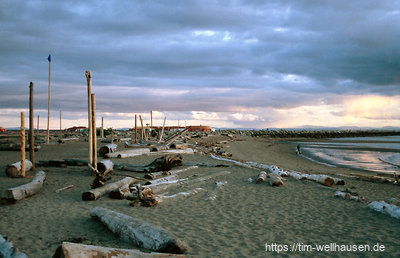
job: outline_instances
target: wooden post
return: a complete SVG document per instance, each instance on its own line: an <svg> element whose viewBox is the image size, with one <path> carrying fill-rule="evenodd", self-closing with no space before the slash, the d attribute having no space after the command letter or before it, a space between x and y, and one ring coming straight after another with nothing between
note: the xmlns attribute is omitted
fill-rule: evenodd
<svg viewBox="0 0 400 258"><path fill-rule="evenodd" d="M114 131L111 127L111 142L113 145L114 141Z"/></svg>
<svg viewBox="0 0 400 258"><path fill-rule="evenodd" d="M88 99L88 137L89 149L88 162L89 164L93 164L93 156L92 151L93 153L92 134L92 109L91 98L92 78L91 71L86 71L85 73L87 81Z"/></svg>
<svg viewBox="0 0 400 258"><path fill-rule="evenodd" d="M101 138L104 138L104 117L102 117L102 118L101 122L102 120L101 125Z"/></svg>
<svg viewBox="0 0 400 258"><path fill-rule="evenodd" d="M21 142L21 177L25 177L25 119L24 112L21 112L21 126L20 130Z"/></svg>
<svg viewBox="0 0 400 258"><path fill-rule="evenodd" d="M33 86L34 86L33 82L30 82L30 87L29 85L30 91L30 99L29 104L30 102L29 125L29 137L30 155L30 161L32 162L32 166L31 170L34 170L34 165L35 161L34 154L34 130L33 105Z"/></svg>
<svg viewBox="0 0 400 258"><path fill-rule="evenodd" d="M137 116L135 113L135 143L137 143Z"/></svg>
<svg viewBox="0 0 400 258"><path fill-rule="evenodd" d="M37 136L39 136L39 124L40 118L39 120L40 116L38 114L37 121Z"/></svg>
<svg viewBox="0 0 400 258"><path fill-rule="evenodd" d="M60 131L62 131L62 118L61 109L60 112Z"/></svg>
<svg viewBox="0 0 400 258"><path fill-rule="evenodd" d="M93 168L97 169L97 141L96 136L97 138L96 125L96 112L95 99L95 95L93 92L91 95L92 113L92 138L93 136L92 143L92 155L93 153L92 166Z"/></svg>
<svg viewBox="0 0 400 258"><path fill-rule="evenodd" d="M165 124L166 120L166 117L164 117L164 120L161 132L159 140L158 144L159 143L161 143L162 138L164 131Z"/></svg>
<svg viewBox="0 0 400 258"><path fill-rule="evenodd" d="M49 72L48 89L48 111L47 128L47 138L46 143L49 144L49 140L50 134L49 128L50 112L50 89L51 73L51 56L50 54L48 58L49 64Z"/></svg>
<svg viewBox="0 0 400 258"><path fill-rule="evenodd" d="M141 115L139 115L140 120L141 124L141 140L144 140L144 130L143 121Z"/></svg>

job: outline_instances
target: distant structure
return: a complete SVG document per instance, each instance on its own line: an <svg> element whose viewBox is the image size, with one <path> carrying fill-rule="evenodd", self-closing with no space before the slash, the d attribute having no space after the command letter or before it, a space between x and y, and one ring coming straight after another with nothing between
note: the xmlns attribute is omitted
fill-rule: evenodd
<svg viewBox="0 0 400 258"><path fill-rule="evenodd" d="M76 132L87 131L88 128L83 126L76 126L66 129L67 131Z"/></svg>
<svg viewBox="0 0 400 258"><path fill-rule="evenodd" d="M5 128L1 127L0 128L0 132L6 132L7 130Z"/></svg>

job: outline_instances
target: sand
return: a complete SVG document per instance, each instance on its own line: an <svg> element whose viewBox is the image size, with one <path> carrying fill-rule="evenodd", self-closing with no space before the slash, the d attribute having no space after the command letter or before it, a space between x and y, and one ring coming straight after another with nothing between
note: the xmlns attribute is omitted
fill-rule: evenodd
<svg viewBox="0 0 400 258"><path fill-rule="evenodd" d="M36 195L13 204L0 206L0 234L8 237L18 249L31 257L51 257L59 245L64 241L127 249L135 247L120 240L89 215L91 208L98 206L108 208L162 227L189 245L188 257L264 257L278 253L264 250L266 244L290 245L294 243L305 244L367 244L372 246L378 243L385 246L384 253L366 252L319 252L315 251L279 252L284 256L316 256L320 257L367 256L400 256L400 229L398 220L371 210L366 206L370 201L387 199L393 197L400 199L399 186L361 181L345 177L346 187L350 187L366 198L366 202L355 202L333 197L333 190L309 181L299 181L288 177L283 187L271 187L267 184L254 184L260 170L239 167L227 162L212 159L207 155L198 154L182 156L184 161L229 165L229 167L203 167L180 174L180 177L210 175L219 171L227 171L231 173L195 185L171 188L166 195L170 195L196 188L204 189L195 194L168 199L153 207L131 207L128 200L115 200L105 197L89 202L81 200L82 193L88 190L93 179L90 172L84 167L55 168L57 167L36 168L46 172L47 177L42 191ZM274 140L262 138L240 137L240 141L232 141L226 136L213 136L206 139L196 139L197 142L216 142L228 139L228 144L223 145L225 150L233 154L232 159L254 161L302 172L338 175L342 174L361 173L350 169L329 167L313 162L295 154L295 145L289 141ZM87 143L82 141L43 145L40 151L36 152L36 160L67 159L87 159ZM7 165L19 160L19 152L0 151L0 191L29 182L32 178L7 178L4 172ZM147 164L159 156L155 155L111 160L118 163ZM127 175L143 176L137 173L122 171L114 171L113 181L121 179ZM75 185L71 189L58 193L54 191L67 185ZM222 186L215 185L216 181L223 182ZM119 144L119 149L123 149L123 144ZM339 185L333 188L344 188ZM98 147L104 145L99 142Z"/></svg>

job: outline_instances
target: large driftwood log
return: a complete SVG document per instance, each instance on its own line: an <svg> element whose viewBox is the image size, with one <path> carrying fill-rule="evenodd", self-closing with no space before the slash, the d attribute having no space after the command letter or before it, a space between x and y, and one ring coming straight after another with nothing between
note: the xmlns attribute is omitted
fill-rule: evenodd
<svg viewBox="0 0 400 258"><path fill-rule="evenodd" d="M400 219L400 207L396 205L387 203L384 201L374 201L370 203L369 202L368 207L374 210L391 216L395 218Z"/></svg>
<svg viewBox="0 0 400 258"><path fill-rule="evenodd" d="M166 176L174 174L176 174L188 171L194 169L198 168L198 166L188 166L188 167L180 169L172 169L169 171L162 171L151 173L146 174L144 177L146 179L154 180L155 179Z"/></svg>
<svg viewBox="0 0 400 258"><path fill-rule="evenodd" d="M139 250L133 249L121 249L90 245L79 244L68 242L63 242L61 246L57 248L56 252L53 257L56 258L83 258L92 257L117 258L138 257L142 258L161 257L185 257L182 255L177 255L165 253L158 253L154 252L146 253Z"/></svg>
<svg viewBox="0 0 400 258"><path fill-rule="evenodd" d="M20 252L14 247L12 243L7 241L1 234L0 237L0 257L11 258L27 258L29 257L25 254Z"/></svg>
<svg viewBox="0 0 400 258"><path fill-rule="evenodd" d="M99 151L99 155L103 157L105 157L105 155L109 153L113 153L116 152L117 148L117 145L115 144L107 144L107 145L100 147Z"/></svg>
<svg viewBox="0 0 400 258"><path fill-rule="evenodd" d="M188 148L188 144L184 143L174 143L170 145L170 149L186 149Z"/></svg>
<svg viewBox="0 0 400 258"><path fill-rule="evenodd" d="M97 163L97 170L104 176L111 172L113 170L113 166L114 166L113 162L109 160L102 160Z"/></svg>
<svg viewBox="0 0 400 258"><path fill-rule="evenodd" d="M20 177L22 176L21 171L21 161L20 161L18 162L17 162L7 166L6 170L6 174L8 177L12 177L12 178L16 177ZM26 159L25 160L25 170L28 171L30 170L32 166L32 162Z"/></svg>
<svg viewBox="0 0 400 258"><path fill-rule="evenodd" d="M124 158L138 156L150 153L150 149L148 148L142 148L138 149L131 149L123 151L119 151L105 154L106 157L111 158Z"/></svg>
<svg viewBox="0 0 400 258"><path fill-rule="evenodd" d="M58 140L57 142L60 143L64 143L74 141L79 141L79 138L75 137L71 137L73 138L63 138Z"/></svg>
<svg viewBox="0 0 400 258"><path fill-rule="evenodd" d="M4 144L0 144L0 150L3 151L20 151L21 149L21 145L18 143L8 143ZM34 151L37 152L40 148L40 146L35 145L34 147ZM30 150L29 147L26 147L25 150L28 151Z"/></svg>
<svg viewBox="0 0 400 258"><path fill-rule="evenodd" d="M185 244L168 232L161 228L132 217L103 208L99 207L96 207L91 210L90 214L93 218L97 218L99 220L115 234L119 236L123 240L134 244L137 246L153 251L180 254L186 252L187 248Z"/></svg>
<svg viewBox="0 0 400 258"><path fill-rule="evenodd" d="M130 197L127 197L132 195L132 194L130 190L130 185L128 184L126 184L122 186L113 190L109 193L109 197L113 199L127 199Z"/></svg>
<svg viewBox="0 0 400 258"><path fill-rule="evenodd" d="M45 172L41 171L38 171L35 176L31 182L17 187L11 188L7 190L6 191L3 197L3 199L4 199L11 202L15 202L17 201L33 195L40 191L42 189L44 180L45 180Z"/></svg>
<svg viewBox="0 0 400 258"><path fill-rule="evenodd" d="M82 194L82 200L89 201L98 199L104 195L121 186L127 184L132 184L137 181L137 179L129 177L125 177L125 178L116 182L104 185L104 186L94 189L91 190Z"/></svg>

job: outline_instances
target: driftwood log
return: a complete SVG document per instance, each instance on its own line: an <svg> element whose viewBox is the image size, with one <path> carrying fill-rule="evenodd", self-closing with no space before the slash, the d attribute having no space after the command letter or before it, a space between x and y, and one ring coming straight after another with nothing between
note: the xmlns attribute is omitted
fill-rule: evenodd
<svg viewBox="0 0 400 258"><path fill-rule="evenodd" d="M374 201L370 203L369 202L368 207L374 210L391 216L395 218L400 219L400 207L396 205L387 203L384 201Z"/></svg>
<svg viewBox="0 0 400 258"><path fill-rule="evenodd" d="M138 149L130 149L122 151L112 152L114 153L108 153L104 155L108 158L124 158L138 156L150 153L150 149L148 148L142 148Z"/></svg>
<svg viewBox="0 0 400 258"><path fill-rule="evenodd" d="M100 147L99 151L99 155L103 157L105 157L105 155L109 153L113 153L116 152L117 148L117 145L115 144L107 144L107 145Z"/></svg>
<svg viewBox="0 0 400 258"><path fill-rule="evenodd" d="M16 177L20 177L22 176L21 169L21 161L17 162L7 166L6 171L6 175L9 177L15 178ZM32 168L32 162L26 159L25 160L25 170L28 171Z"/></svg>
<svg viewBox="0 0 400 258"><path fill-rule="evenodd" d="M90 215L100 221L115 234L119 236L124 241L132 243L137 246L153 251L179 254L187 252L187 246L174 236L160 227L150 224L138 219L104 208L96 207L91 210Z"/></svg>
<svg viewBox="0 0 400 258"><path fill-rule="evenodd" d="M268 180L271 186L282 186L283 184L282 178L278 175L273 173L270 173L268 176Z"/></svg>
<svg viewBox="0 0 400 258"><path fill-rule="evenodd" d="M188 144L184 143L173 143L170 145L170 149L186 149L188 148Z"/></svg>
<svg viewBox="0 0 400 258"><path fill-rule="evenodd" d="M194 169L198 168L198 166L193 166L193 165L185 168L179 169L172 169L169 171L162 171L151 173L146 174L144 177L146 179L153 180L162 177L174 174L176 174L188 171Z"/></svg>
<svg viewBox="0 0 400 258"><path fill-rule="evenodd" d="M75 137L71 137L73 138L63 138L58 140L57 142L60 143L64 143L74 141L79 141L79 138Z"/></svg>
<svg viewBox="0 0 400 258"><path fill-rule="evenodd" d="M42 189L45 178L45 172L41 171L38 171L35 176L31 182L17 187L11 188L5 191L3 198L5 200L13 203L17 201L33 195L37 193Z"/></svg>
<svg viewBox="0 0 400 258"><path fill-rule="evenodd" d="M0 150L5 151L20 151L21 149L21 145L18 143L8 143L4 144L0 144ZM40 146L35 145L34 147L34 151L37 152L40 148ZM26 147L25 150L28 151L30 150L29 147Z"/></svg>
<svg viewBox="0 0 400 258"><path fill-rule="evenodd" d="M109 258L113 257L117 258L138 257L144 258L161 257L185 257L182 255L177 255L165 253L158 253L154 252L146 253L139 250L133 249L121 249L90 245L79 244L68 242L63 242L61 246L57 248L56 252L53 257L56 258L76 258L99 257Z"/></svg>
<svg viewBox="0 0 400 258"><path fill-rule="evenodd" d="M267 177L267 173L265 171L261 171L259 174L258 179L257 177L256 183L260 183L265 181Z"/></svg>
<svg viewBox="0 0 400 258"><path fill-rule="evenodd" d="M91 184L92 188L97 188L105 185L106 181L112 178L107 175L112 172L114 164L109 160L104 160L97 163L97 168L98 169L94 168L88 164L88 165L92 170L95 176L95 180L94 178L92 185Z"/></svg>
<svg viewBox="0 0 400 258"><path fill-rule="evenodd" d="M82 200L88 201L95 200L100 198L104 195L110 192L115 189L120 187L126 184L132 184L137 181L137 179L129 177L125 177L125 178L116 182L104 185L104 186L94 189L91 190L82 194Z"/></svg>
<svg viewBox="0 0 400 258"><path fill-rule="evenodd" d="M126 184L122 186L113 190L109 193L109 197L113 199L132 199L134 198L130 190L130 185L128 184Z"/></svg>
<svg viewBox="0 0 400 258"><path fill-rule="evenodd" d="M0 236L0 257L11 258L27 258L29 257L25 254L18 251L17 248L14 247L12 243L8 241L1 235Z"/></svg>
<svg viewBox="0 0 400 258"><path fill-rule="evenodd" d="M114 167L117 169L131 171L136 172L147 173L151 173L161 171L168 171L172 169L174 167L181 166L183 163L182 156L178 154L176 155L167 155L156 159L152 162L149 164L144 166L136 165L119 165Z"/></svg>

